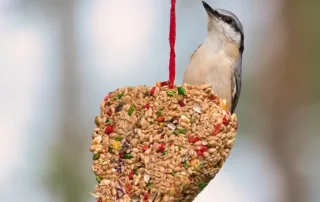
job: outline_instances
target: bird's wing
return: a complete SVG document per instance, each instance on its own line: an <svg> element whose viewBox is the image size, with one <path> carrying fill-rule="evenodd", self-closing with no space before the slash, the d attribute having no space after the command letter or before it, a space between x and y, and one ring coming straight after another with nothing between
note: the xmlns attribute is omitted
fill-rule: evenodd
<svg viewBox="0 0 320 202"><path fill-rule="evenodd" d="M191 60L194 55L201 46L203 44L200 44L196 50L191 54L190 59Z"/></svg>
<svg viewBox="0 0 320 202"><path fill-rule="evenodd" d="M240 57L240 58L233 69L232 87L232 104L231 113L234 113L240 96L241 88L241 83L242 65L242 57Z"/></svg>

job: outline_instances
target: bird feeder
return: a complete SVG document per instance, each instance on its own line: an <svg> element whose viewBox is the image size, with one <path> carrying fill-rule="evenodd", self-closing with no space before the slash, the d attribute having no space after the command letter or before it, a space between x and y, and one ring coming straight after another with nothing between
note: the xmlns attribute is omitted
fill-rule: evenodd
<svg viewBox="0 0 320 202"><path fill-rule="evenodd" d="M175 12L176 0L171 0L170 31L170 43L169 82L158 82L153 86L124 87L109 93L100 104L101 113L95 119L96 127L93 131L90 150L93 154L93 161L92 170L96 177L97 184L95 190L92 194L100 202L191 202L208 184L216 175L222 167L228 156L234 144L237 128L237 116L228 111L226 102L215 94L209 84L197 85L184 84L180 86L174 85L175 73L175 31L176 27Z"/></svg>

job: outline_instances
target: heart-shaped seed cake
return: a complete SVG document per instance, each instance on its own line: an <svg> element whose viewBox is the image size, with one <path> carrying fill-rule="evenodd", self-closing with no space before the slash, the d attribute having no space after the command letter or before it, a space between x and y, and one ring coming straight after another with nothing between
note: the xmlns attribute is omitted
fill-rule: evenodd
<svg viewBox="0 0 320 202"><path fill-rule="evenodd" d="M101 114L94 119L97 126L93 132L90 150L93 154L93 161L92 170L95 174L98 184L95 191L92 195L100 202L191 202L218 173L229 154L234 142L237 129L237 119L235 114L230 114L227 110L226 102L216 95L208 84L197 86L185 84L179 87L169 88L166 82L162 82L153 87L142 86L122 88L110 93L101 103Z"/></svg>

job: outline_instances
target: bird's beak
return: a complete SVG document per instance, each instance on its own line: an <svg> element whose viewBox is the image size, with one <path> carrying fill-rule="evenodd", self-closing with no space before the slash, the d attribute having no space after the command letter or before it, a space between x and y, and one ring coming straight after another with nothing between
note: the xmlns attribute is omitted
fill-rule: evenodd
<svg viewBox="0 0 320 202"><path fill-rule="evenodd" d="M203 5L209 16L216 18L218 18L218 12L215 10L208 4L204 1L202 1Z"/></svg>

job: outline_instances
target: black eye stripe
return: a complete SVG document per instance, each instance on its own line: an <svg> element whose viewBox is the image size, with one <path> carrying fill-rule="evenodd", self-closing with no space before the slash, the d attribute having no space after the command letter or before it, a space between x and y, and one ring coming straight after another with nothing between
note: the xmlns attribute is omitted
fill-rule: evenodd
<svg viewBox="0 0 320 202"><path fill-rule="evenodd" d="M226 23L230 24L234 23L234 21L231 17L225 16L222 15L221 17L223 21L228 22Z"/></svg>
<svg viewBox="0 0 320 202"><path fill-rule="evenodd" d="M219 18L230 25L237 31L240 29L238 28L236 23L232 17L226 16L222 14L219 13Z"/></svg>
<svg viewBox="0 0 320 202"><path fill-rule="evenodd" d="M238 26L234 19L228 16L226 16L218 12L216 12L216 15L217 17L225 22L226 22L227 17L228 18L230 18L232 22L227 24L230 24L232 28L233 27L236 32L240 33L241 37L241 40L239 50L241 53L241 55L244 51L244 34L243 32Z"/></svg>

